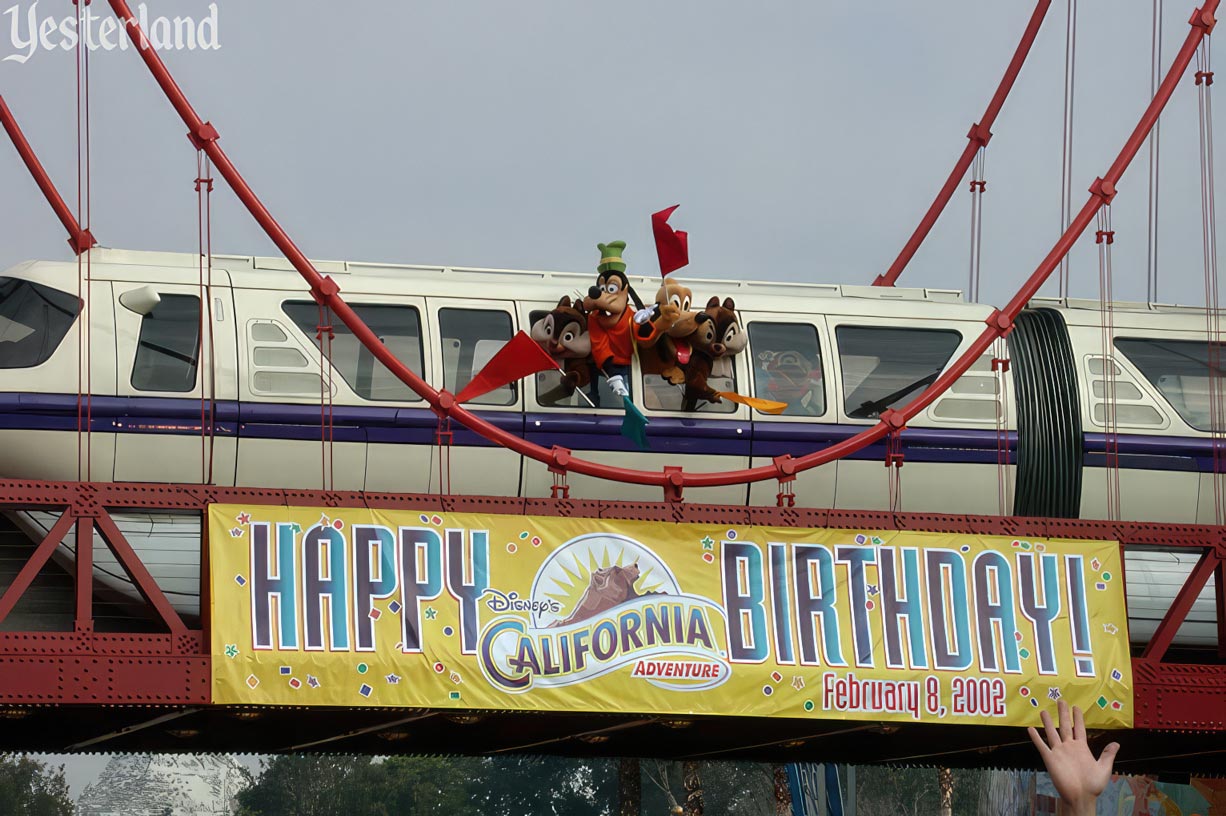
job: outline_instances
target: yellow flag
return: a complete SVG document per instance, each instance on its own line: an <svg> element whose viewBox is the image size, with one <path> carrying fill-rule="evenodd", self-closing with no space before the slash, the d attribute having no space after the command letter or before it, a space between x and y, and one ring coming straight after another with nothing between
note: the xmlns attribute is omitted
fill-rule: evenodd
<svg viewBox="0 0 1226 816"><path fill-rule="evenodd" d="M767 414L780 414L788 407L788 403L781 402L752 397L748 397L732 392L722 392L715 392L723 399L746 405Z"/></svg>

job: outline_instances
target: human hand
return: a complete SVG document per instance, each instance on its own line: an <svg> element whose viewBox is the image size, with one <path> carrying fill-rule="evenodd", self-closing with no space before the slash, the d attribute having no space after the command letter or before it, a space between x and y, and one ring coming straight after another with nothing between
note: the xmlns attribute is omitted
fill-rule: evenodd
<svg viewBox="0 0 1226 816"><path fill-rule="evenodd" d="M634 324L643 324L653 319L655 315L656 309L653 307L645 307L645 308L638 310L634 313Z"/></svg>
<svg viewBox="0 0 1226 816"><path fill-rule="evenodd" d="M1070 712L1067 702L1061 699L1058 703L1059 728L1054 727L1046 709L1040 713L1047 739L1046 743L1033 726L1028 728L1029 735L1039 752L1056 789L1072 816L1094 816L1097 797L1105 788L1111 777L1113 763L1120 746L1114 741L1103 749L1099 758L1095 759L1087 741L1082 711L1075 705Z"/></svg>
<svg viewBox="0 0 1226 816"><path fill-rule="evenodd" d="M628 388L622 375L613 375L608 378L608 385L615 395L622 397L628 396L629 392Z"/></svg>

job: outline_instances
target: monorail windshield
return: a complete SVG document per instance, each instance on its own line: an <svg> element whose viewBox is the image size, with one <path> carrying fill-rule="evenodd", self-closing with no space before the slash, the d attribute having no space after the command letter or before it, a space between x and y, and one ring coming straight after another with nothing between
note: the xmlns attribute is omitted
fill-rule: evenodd
<svg viewBox="0 0 1226 816"><path fill-rule="evenodd" d="M0 369L30 368L45 363L63 340L80 311L81 305L79 299L72 295L37 283L9 277L0 277Z"/></svg>

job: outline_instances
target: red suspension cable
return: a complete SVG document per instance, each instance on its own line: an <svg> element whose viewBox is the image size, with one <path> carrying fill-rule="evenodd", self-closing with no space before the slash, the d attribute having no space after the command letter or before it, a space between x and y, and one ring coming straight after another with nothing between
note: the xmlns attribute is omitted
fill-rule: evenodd
<svg viewBox="0 0 1226 816"><path fill-rule="evenodd" d="M76 254L82 252L98 243L89 231L81 228L80 223L56 188L19 126L11 110L0 94L0 121L35 182L69 235L68 242Z"/></svg>
<svg viewBox="0 0 1226 816"><path fill-rule="evenodd" d="M986 190L985 170L986 156L986 147L981 147L977 152L971 171L970 191L971 195L971 208L970 251L967 300L974 303L980 302L980 266L982 243L982 198Z"/></svg>
<svg viewBox="0 0 1226 816"><path fill-rule="evenodd" d="M1157 121L1149 137L1149 196L1147 214L1147 302L1154 303L1158 298L1159 195L1160 165L1160 121ZM1161 72L1161 48L1163 5L1163 0L1153 0L1152 40L1151 45L1151 98L1156 92Z"/></svg>
<svg viewBox="0 0 1226 816"><path fill-rule="evenodd" d="M208 363L207 371L201 371L201 482L210 485L213 481L214 455L215 451L216 371L215 350L211 245L211 196L214 181L211 175L211 164L201 151L197 151L196 174L194 185L197 198L198 233L198 266L201 332L200 341Z"/></svg>
<svg viewBox="0 0 1226 816"><path fill-rule="evenodd" d="M979 150L986 147L992 135L991 128L1019 75L1050 6L1051 0L1039 0L1006 70L981 119L972 125L967 137L969 141L934 200L911 236L887 271L873 282L874 286L893 286L930 232L954 194L958 184L965 175Z"/></svg>
<svg viewBox="0 0 1226 816"><path fill-rule="evenodd" d="M92 314L91 282L92 276L92 247L77 252L77 265L78 301L83 304L78 330L78 382L77 407L78 479L90 480L92 475L92 351L90 337ZM86 234L89 228L92 192L90 188L91 172L90 160L89 53L82 38L78 37L76 45L75 61L77 176L77 221L83 224ZM82 30L82 17L89 0L72 0L77 18L77 31Z"/></svg>
<svg viewBox="0 0 1226 816"><path fill-rule="evenodd" d="M261 227L310 286L313 296L325 302L365 347L399 379L425 400L437 414L449 416L492 442L557 469L625 483L662 486L670 490L740 484L791 475L839 459L883 438L891 428L884 419L850 438L798 458L783 455L767 466L723 472L686 473L679 468L661 472L615 467L576 458L563 448L545 449L481 419L456 403L453 394L433 389L394 355L339 295L339 286L329 277L322 276L269 213L218 144L217 130L197 115L159 57L147 43L125 0L109 0L148 68L189 129L191 142L204 150ZM1160 87L1108 171L1091 185L1089 198L1045 258L1004 308L994 311L981 335L932 385L896 412L906 422L920 413L951 386L997 339L1012 330L1013 321L1092 222L1098 209L1115 197L1116 187L1190 63L1201 40L1212 30L1220 0L1209 0L1192 15L1191 28Z"/></svg>
<svg viewBox="0 0 1226 816"><path fill-rule="evenodd" d="M1117 376L1118 368L1114 353L1114 309L1112 251L1114 239L1111 217L1111 209L1109 205L1099 210L1096 236L1099 264L1101 355L1103 386L1103 411L1106 499L1106 519L1119 520L1121 511L1119 475Z"/></svg>
<svg viewBox="0 0 1226 816"><path fill-rule="evenodd" d="M1075 79L1077 0L1067 0L1066 39L1062 141L1062 159L1060 225L1061 233L1068 228L1072 212L1073 127ZM1060 260L1060 272L1058 278L1058 291L1061 298L1067 298L1070 279L1070 260L1067 254Z"/></svg>
<svg viewBox="0 0 1226 816"><path fill-rule="evenodd" d="M1213 129L1212 123L1211 88L1213 81L1210 46L1207 40L1198 48L1195 78L1198 98L1204 274L1206 301L1206 332L1208 372L1209 422L1212 450L1215 521L1220 525L1226 518L1226 492L1223 488L1224 453L1222 449L1223 435L1226 430L1226 396L1222 391L1220 297L1217 265Z"/></svg>

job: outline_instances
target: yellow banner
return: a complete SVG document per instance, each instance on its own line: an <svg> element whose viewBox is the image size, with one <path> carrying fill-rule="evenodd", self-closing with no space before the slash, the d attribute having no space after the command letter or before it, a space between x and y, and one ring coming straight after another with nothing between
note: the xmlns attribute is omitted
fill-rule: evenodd
<svg viewBox="0 0 1226 816"><path fill-rule="evenodd" d="M736 715L1022 725L1037 722L1037 711L1060 698L1082 707L1092 728L1131 727L1133 714L1127 623L1118 546L1112 542L873 531L823 530L428 512L212 505L210 511L213 700L223 704L372 706Z"/></svg>

